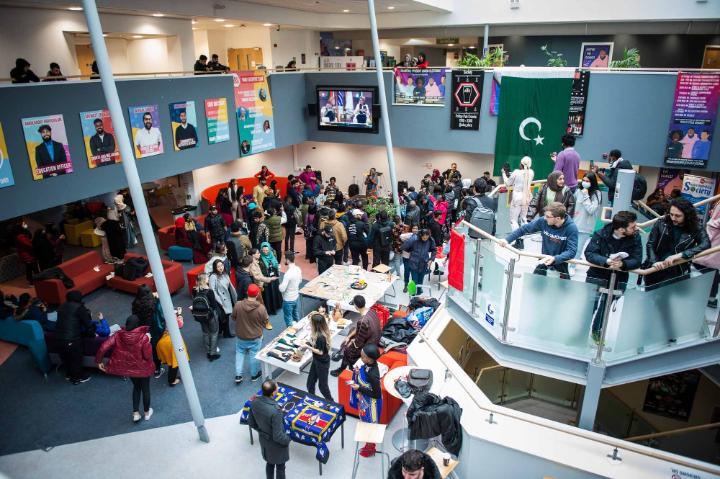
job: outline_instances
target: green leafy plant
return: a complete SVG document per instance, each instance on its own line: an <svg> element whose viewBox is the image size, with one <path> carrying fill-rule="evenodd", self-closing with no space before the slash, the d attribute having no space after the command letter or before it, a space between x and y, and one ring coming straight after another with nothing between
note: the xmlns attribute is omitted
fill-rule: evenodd
<svg viewBox="0 0 720 479"><path fill-rule="evenodd" d="M610 61L610 68L640 68L640 54L637 48L624 49L622 60Z"/></svg>
<svg viewBox="0 0 720 479"><path fill-rule="evenodd" d="M463 67L473 67L477 68L488 67L498 67L503 65L504 61L504 57L507 52L500 48L491 48L483 58L469 52L465 52L463 56L458 62L458 66Z"/></svg>
<svg viewBox="0 0 720 479"><path fill-rule="evenodd" d="M547 62L547 66L552 67L567 67L567 60L565 59L563 54L553 50L549 50L547 45L542 45L541 50L548 58Z"/></svg>
<svg viewBox="0 0 720 479"><path fill-rule="evenodd" d="M365 200L367 202L364 209L370 219L372 219L380 213L380 211L386 211L391 219L396 213L395 207L390 199L382 198L367 197Z"/></svg>

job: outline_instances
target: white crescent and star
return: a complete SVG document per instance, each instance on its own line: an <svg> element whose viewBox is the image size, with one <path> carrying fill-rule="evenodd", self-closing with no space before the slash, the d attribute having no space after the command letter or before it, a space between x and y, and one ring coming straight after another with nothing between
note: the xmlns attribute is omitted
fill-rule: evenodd
<svg viewBox="0 0 720 479"><path fill-rule="evenodd" d="M519 132L520 136L523 140L530 141L532 138L527 137L525 133L525 128L528 124L533 123L538 126L538 136L532 139L534 140L536 145L542 145L543 143L544 137L540 136L539 133L542 128L542 124L537 118L533 117L526 117L520 124L519 128Z"/></svg>

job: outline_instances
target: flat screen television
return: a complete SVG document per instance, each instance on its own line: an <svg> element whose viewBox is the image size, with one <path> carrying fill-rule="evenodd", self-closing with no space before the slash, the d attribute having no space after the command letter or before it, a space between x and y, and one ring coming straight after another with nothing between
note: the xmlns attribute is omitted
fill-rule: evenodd
<svg viewBox="0 0 720 479"><path fill-rule="evenodd" d="M379 105L376 104L377 98L377 87L347 86L335 86L329 87L317 86L317 110L318 126L319 130L338 131L344 131L378 133Z"/></svg>

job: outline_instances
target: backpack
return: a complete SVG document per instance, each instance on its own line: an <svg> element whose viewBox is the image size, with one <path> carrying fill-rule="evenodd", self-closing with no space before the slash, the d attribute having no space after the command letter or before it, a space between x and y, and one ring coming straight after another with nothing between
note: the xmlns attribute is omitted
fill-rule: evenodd
<svg viewBox="0 0 720 479"><path fill-rule="evenodd" d="M205 295L198 292L194 296L192 304L192 312L193 318L197 321L201 323L205 323L209 321L212 317L214 313Z"/></svg>
<svg viewBox="0 0 720 479"><path fill-rule="evenodd" d="M379 243L381 247L387 247L391 246L392 242L392 233L393 229L390 224L384 224L378 228Z"/></svg>
<svg viewBox="0 0 720 479"><path fill-rule="evenodd" d="M632 201L642 200L645 196L647 192L647 184L646 180L643 176L638 173L635 174L632 196Z"/></svg>
<svg viewBox="0 0 720 479"><path fill-rule="evenodd" d="M128 259L123 266L121 275L124 280L133 281L145 275L148 269L149 265L147 259L140 257L133 257Z"/></svg>
<svg viewBox="0 0 720 479"><path fill-rule="evenodd" d="M470 216L468 222L479 229L489 234L494 234L495 224L495 213L490 209L484 206L481 201L474 197L472 197L467 199L474 201L476 207L470 212ZM469 237L476 239L482 236L470 228L469 233Z"/></svg>

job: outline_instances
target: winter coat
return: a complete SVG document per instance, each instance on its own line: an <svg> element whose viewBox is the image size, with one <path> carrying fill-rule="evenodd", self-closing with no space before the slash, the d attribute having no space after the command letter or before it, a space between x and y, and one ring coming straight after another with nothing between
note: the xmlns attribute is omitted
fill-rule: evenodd
<svg viewBox="0 0 720 479"><path fill-rule="evenodd" d="M210 235L213 240L224 240L226 231L225 228L226 227L225 222L223 218L220 214L210 214L206 217L205 224L205 229Z"/></svg>
<svg viewBox="0 0 720 479"><path fill-rule="evenodd" d="M706 226L706 231L712 247L720 245L720 200L711 211ZM720 269L720 253L714 253L705 256L694 261L696 263L708 267L716 269Z"/></svg>
<svg viewBox="0 0 720 479"><path fill-rule="evenodd" d="M221 277L214 273L210 275L209 284L215 295L216 300L225 314L230 314L237 299L235 288L233 286L227 273L223 274Z"/></svg>
<svg viewBox="0 0 720 479"><path fill-rule="evenodd" d="M410 252L409 262L409 266L412 271L426 271L428 262L436 257L436 247L435 242L431 237L426 241L422 241L419 236L414 235L404 242L401 249L404 251Z"/></svg>
<svg viewBox="0 0 720 479"><path fill-rule="evenodd" d="M248 288L254 281L253 276L247 271L239 267L236 271L236 289L237 297L239 301L247 298L247 292Z"/></svg>
<svg viewBox="0 0 720 479"><path fill-rule="evenodd" d="M360 219L352 219L348 227L348 239L350 247L359 248L367 247L367 239L369 231L369 225Z"/></svg>
<svg viewBox="0 0 720 479"><path fill-rule="evenodd" d="M283 241L283 230L281 222L281 217L276 215L272 215L264 221L268 229L268 243L275 243Z"/></svg>
<svg viewBox="0 0 720 479"><path fill-rule="evenodd" d="M607 268L607 261L610 255L615 253L622 252L628 253L629 256L623 260L623 271L633 270L640 267L642 263L642 242L639 232L631 237L624 237L618 240L613 237L613 231L612 224L607 224L601 229L593 234L589 242L585 251L585 257L588 262L594 264ZM596 278L604 280L609 280L611 271L607 269L590 267L587 273L587 278ZM628 273L624 272L617 272L618 283L627 282L628 277Z"/></svg>
<svg viewBox="0 0 720 479"><path fill-rule="evenodd" d="M336 219L329 219L320 222L319 228L321 232L325 225L330 225L333 229L333 235L335 239L335 251L339 251L343 249L348 239L347 233L344 226L341 222Z"/></svg>
<svg viewBox="0 0 720 479"><path fill-rule="evenodd" d="M115 333L102 343L96 354L96 363L101 363L108 350L112 350L110 359L106 366L106 373L119 376L137 378L148 377L152 375L155 369L153 361L152 348L148 334L148 326L141 326L129 331L123 328Z"/></svg>
<svg viewBox="0 0 720 479"><path fill-rule="evenodd" d="M319 265L321 264L330 267L334 262L334 257L325 254L326 251L330 251L332 250L337 251L335 238L332 235L328 238L321 234L315 236L313 243L313 253Z"/></svg>
<svg viewBox="0 0 720 479"><path fill-rule="evenodd" d="M606 169L604 174L601 177L602 181L608 188L608 197L612 201L614 194L616 186L618 174L619 170L632 170L632 166L631 163L623 158L620 158L616 166Z"/></svg>
<svg viewBox="0 0 720 479"><path fill-rule="evenodd" d="M58 310L56 333L56 340L63 342L72 342L80 340L84 336L94 336L94 327L92 323L91 313L82 302L68 301L60 306Z"/></svg>
<svg viewBox="0 0 720 479"><path fill-rule="evenodd" d="M423 479L441 479L442 477L438 468L438 467L430 456L423 452ZM399 457L394 459L388 473L387 479L403 479L402 466L403 466L402 461Z"/></svg>
<svg viewBox="0 0 720 479"><path fill-rule="evenodd" d="M462 445L462 432L461 421L462 409L456 401L450 397L441 398L434 394L425 392L415 393L407 414L407 418L409 430L409 440L426 439L441 435L443 445L447 451L454 455L459 455Z"/></svg>
<svg viewBox="0 0 720 479"><path fill-rule="evenodd" d="M420 222L421 211L419 207L415 205L415 208L408 207L406 210L404 223L410 227L415 226L419 226Z"/></svg>
<svg viewBox="0 0 720 479"><path fill-rule="evenodd" d="M248 422L250 427L258 431L262 455L263 459L268 463L273 464L283 464L289 461L289 445L291 440L284 428L284 415L275 401L271 398L264 396L258 396L251 402L248 418Z"/></svg>
<svg viewBox="0 0 720 479"><path fill-rule="evenodd" d="M247 340L262 338L264 329L269 317L265 306L257 300L245 299L236 303L232 312L232 318L235 322L236 334L237 338Z"/></svg>
<svg viewBox="0 0 720 479"><path fill-rule="evenodd" d="M434 211L439 211L442 213L439 219L439 223L442 225L446 224L449 205L447 201L443 200L436 202L434 207Z"/></svg>
<svg viewBox="0 0 720 479"><path fill-rule="evenodd" d="M528 208L527 219L528 222L532 221L536 216L539 217L543 216L546 205L554 201L554 199L548 200L548 195L555 196L555 191L549 190L547 182L541 189L539 193L534 196L531 200ZM566 212L569 217L573 217L575 210L575 198L572 192L568 187L564 186L562 192L562 197L560 202L566 207Z"/></svg>
<svg viewBox="0 0 720 479"><path fill-rule="evenodd" d="M15 238L15 244L17 251L17 253L23 263L32 263L36 260L33 248L32 240L30 236L23 233L19 233Z"/></svg>

